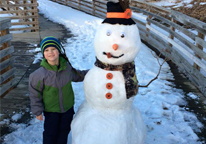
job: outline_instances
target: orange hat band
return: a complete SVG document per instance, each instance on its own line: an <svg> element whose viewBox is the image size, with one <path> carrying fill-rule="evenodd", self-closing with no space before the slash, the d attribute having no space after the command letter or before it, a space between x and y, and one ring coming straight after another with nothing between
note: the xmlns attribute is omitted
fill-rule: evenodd
<svg viewBox="0 0 206 144"><path fill-rule="evenodd" d="M128 19L131 18L131 10L129 9L127 9L123 12L107 12L107 18L124 18Z"/></svg>

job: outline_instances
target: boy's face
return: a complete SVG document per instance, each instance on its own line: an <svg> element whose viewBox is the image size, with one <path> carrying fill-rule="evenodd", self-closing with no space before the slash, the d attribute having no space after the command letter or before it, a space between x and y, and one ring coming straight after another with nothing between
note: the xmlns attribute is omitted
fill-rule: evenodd
<svg viewBox="0 0 206 144"><path fill-rule="evenodd" d="M44 52L44 56L46 60L47 60L50 65L58 65L59 63L59 51L54 47L49 47L45 49Z"/></svg>

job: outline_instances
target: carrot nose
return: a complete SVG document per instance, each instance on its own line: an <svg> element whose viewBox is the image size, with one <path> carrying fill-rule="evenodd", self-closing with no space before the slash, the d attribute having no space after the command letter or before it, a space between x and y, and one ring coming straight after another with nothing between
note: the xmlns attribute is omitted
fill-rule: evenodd
<svg viewBox="0 0 206 144"><path fill-rule="evenodd" d="M118 45L117 44L113 44L113 46L112 46L114 50L117 50L118 49Z"/></svg>

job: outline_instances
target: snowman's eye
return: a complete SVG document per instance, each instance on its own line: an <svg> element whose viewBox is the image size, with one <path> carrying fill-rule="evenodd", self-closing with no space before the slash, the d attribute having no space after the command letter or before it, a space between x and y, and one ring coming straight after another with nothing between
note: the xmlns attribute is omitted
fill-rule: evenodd
<svg viewBox="0 0 206 144"><path fill-rule="evenodd" d="M124 38L125 37L125 33L123 32L122 31L121 38Z"/></svg>
<svg viewBox="0 0 206 144"><path fill-rule="evenodd" d="M112 35L110 34L112 33L108 30L106 34L108 36Z"/></svg>

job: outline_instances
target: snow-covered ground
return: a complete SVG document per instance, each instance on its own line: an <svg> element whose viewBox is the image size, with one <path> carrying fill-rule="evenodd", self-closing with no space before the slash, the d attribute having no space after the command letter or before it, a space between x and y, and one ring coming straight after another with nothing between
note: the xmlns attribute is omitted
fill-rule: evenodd
<svg viewBox="0 0 206 144"><path fill-rule="evenodd" d="M165 63L158 79L151 84L148 88L140 88L138 93L135 98L134 103L140 110L146 125L147 133L145 144L202 144L197 140L199 139L195 132L199 132L203 126L194 114L185 110L182 106L188 104L184 99L185 93L180 89L176 89L174 83L166 80L173 80L174 78L173 74L171 73L169 65ZM64 45L68 57L73 66L78 69L89 69L93 67L95 60L95 54L93 48L93 41L96 30L102 21L103 19L98 18L73 9L47 0L38 0L40 13L52 21L62 24L72 32L75 36L67 39L67 41ZM33 119L32 119L29 124L20 124L12 123L11 126L15 131L7 135L4 139L4 144L41 144L42 142L43 122ZM155 77L159 70L159 66L156 59L152 56L151 51L146 45L142 44L140 52L135 60L137 77L141 85L147 84L151 79ZM73 83L73 86L75 94L75 110L76 112L85 98L84 96L83 83ZM187 96L197 100L199 97L190 92ZM20 118L21 114L15 114L12 118L14 121ZM35 63L42 58L40 53L36 55ZM5 120L0 123L6 122L5 123L10 121ZM69 142L72 140L69 136ZM38 47L37 51L41 51ZM161 63L164 60L160 59Z"/></svg>
<svg viewBox="0 0 206 144"><path fill-rule="evenodd" d="M162 0L160 1L154 1L150 2L152 3L159 6L173 6L173 8L178 7L180 7L186 5L189 7L193 6L190 4L188 4L194 0L179 0L181 1L177 0Z"/></svg>

